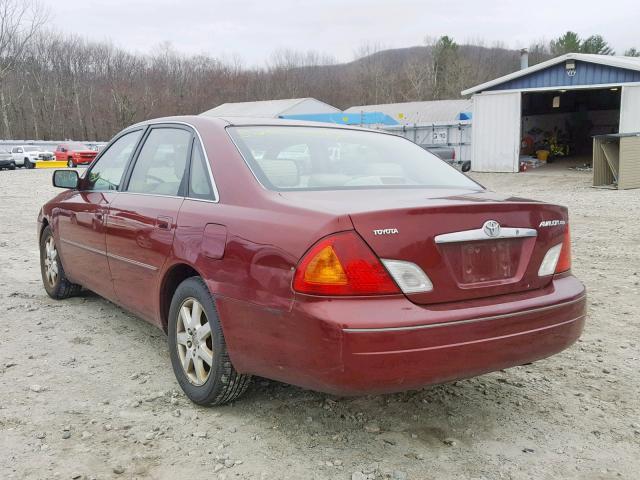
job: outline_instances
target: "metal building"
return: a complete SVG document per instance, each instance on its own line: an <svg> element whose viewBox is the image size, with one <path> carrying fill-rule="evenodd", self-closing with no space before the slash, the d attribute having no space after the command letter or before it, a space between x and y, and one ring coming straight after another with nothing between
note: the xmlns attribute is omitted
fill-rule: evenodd
<svg viewBox="0 0 640 480"><path fill-rule="evenodd" d="M200 115L217 117L222 116L235 116L277 118L288 115L339 113L339 109L328 104L312 98L300 98L296 99L287 99L260 101L229 103L225 103L202 113Z"/></svg>
<svg viewBox="0 0 640 480"><path fill-rule="evenodd" d="M555 58L465 90L461 95L473 95L473 127L471 157L473 170L492 172L518 172L523 149L527 143L535 141L535 135L546 135L546 142L553 141L558 145L562 136L563 147L573 155L583 155L585 159L591 158L592 136L607 134L640 132L640 58L572 53Z"/></svg>
<svg viewBox="0 0 640 480"><path fill-rule="evenodd" d="M380 112L352 113L341 112L339 113L323 113L301 114L290 114L280 115L280 118L287 119L311 121L346 125L369 126L374 126L397 125L398 123L392 118Z"/></svg>
<svg viewBox="0 0 640 480"><path fill-rule="evenodd" d="M460 99L456 100L442 100L371 105L353 106L344 111L353 114L359 113L380 112L387 115L392 118L400 125L408 125L441 122L451 122L461 120L469 120L472 108L472 102L468 99Z"/></svg>

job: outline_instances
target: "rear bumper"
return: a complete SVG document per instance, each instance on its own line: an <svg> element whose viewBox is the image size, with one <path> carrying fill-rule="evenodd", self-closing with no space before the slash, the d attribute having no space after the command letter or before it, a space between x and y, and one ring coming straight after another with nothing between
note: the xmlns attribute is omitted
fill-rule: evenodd
<svg viewBox="0 0 640 480"><path fill-rule="evenodd" d="M555 279L546 289L447 305L417 306L402 297L339 299L298 298L289 314L264 321L264 317L252 322L251 345L246 345L247 338L223 321L232 360L238 369L315 390L341 395L356 395L410 390L485 373L538 360L562 351L578 339L583 329L586 313L586 295L583 285L573 276ZM227 305L220 305L222 319L226 317ZM265 332L255 330L261 324L265 325Z"/></svg>

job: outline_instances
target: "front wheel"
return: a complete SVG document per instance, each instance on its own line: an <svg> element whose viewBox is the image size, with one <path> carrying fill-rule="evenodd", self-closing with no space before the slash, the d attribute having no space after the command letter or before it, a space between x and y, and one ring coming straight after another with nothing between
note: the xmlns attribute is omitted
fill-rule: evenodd
<svg viewBox="0 0 640 480"><path fill-rule="evenodd" d="M81 286L70 282L66 276L60 259L54 237L51 229L48 225L43 231L40 240L40 254L41 274L44 287L47 293L51 298L58 299L64 299L75 295L80 292Z"/></svg>
<svg viewBox="0 0 640 480"><path fill-rule="evenodd" d="M189 399L197 404L208 406L225 404L234 400L245 392L249 385L252 376L238 373L230 361L216 307L211 294L201 277L191 277L181 283L176 290L171 303L168 326L168 340L172 366L179 384Z"/></svg>
<svg viewBox="0 0 640 480"><path fill-rule="evenodd" d="M8 168L10 170L14 170L16 169L16 165L15 162L11 162Z"/></svg>
<svg viewBox="0 0 640 480"><path fill-rule="evenodd" d="M68 160L67 164L68 168L75 168L75 166L72 159L68 159Z"/></svg>

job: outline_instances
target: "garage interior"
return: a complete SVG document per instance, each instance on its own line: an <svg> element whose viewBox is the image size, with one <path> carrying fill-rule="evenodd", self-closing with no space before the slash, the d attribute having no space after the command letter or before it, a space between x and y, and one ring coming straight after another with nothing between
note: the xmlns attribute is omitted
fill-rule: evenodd
<svg viewBox="0 0 640 480"><path fill-rule="evenodd" d="M563 165L590 166L592 162L593 136L619 132L620 117L621 87L609 87L611 88L544 91L540 92L523 92L521 104L521 161L526 162L533 158L547 163L562 162Z"/></svg>

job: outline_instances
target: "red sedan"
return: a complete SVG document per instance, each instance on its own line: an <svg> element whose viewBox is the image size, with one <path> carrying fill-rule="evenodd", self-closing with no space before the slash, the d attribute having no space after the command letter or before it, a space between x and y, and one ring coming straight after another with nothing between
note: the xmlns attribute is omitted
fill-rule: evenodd
<svg viewBox="0 0 640 480"><path fill-rule="evenodd" d="M81 177L73 170L55 171L53 184L66 190L42 207L38 226L43 284L49 296L61 300L87 288L167 331L173 370L186 395L196 403L211 405L232 401L246 390L252 374L338 395L395 392L468 377L542 359L569 347L580 336L585 319L586 289L572 274L567 209L560 206L492 193L405 138L369 130L280 120L173 117L136 124L117 135Z"/></svg>

